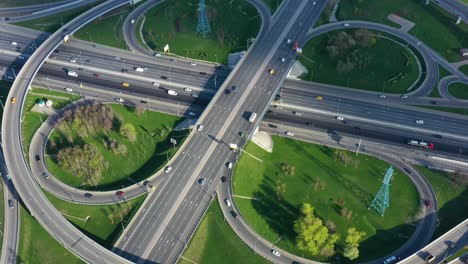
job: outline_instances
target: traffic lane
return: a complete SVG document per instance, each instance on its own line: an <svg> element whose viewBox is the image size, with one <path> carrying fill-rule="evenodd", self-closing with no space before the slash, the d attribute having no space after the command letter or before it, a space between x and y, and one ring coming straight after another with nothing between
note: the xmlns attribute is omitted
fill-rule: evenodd
<svg viewBox="0 0 468 264"><path fill-rule="evenodd" d="M305 111L310 108L319 108L333 113L337 116L346 115L366 116L366 118L370 118L378 120L385 120L390 122L401 123L418 128L425 128L435 130L439 129L442 131L453 133L461 133L468 128L468 122L461 122L468 119L467 117L460 115L453 116L442 112L428 110L424 112L418 110L413 107L407 106L385 105L373 103L362 104L362 102L350 99L329 96L320 101L314 98L319 94L311 94L313 98L305 98L302 96L283 95L283 103L279 103L279 105L283 104L288 105L288 103L303 107ZM425 124L417 124L415 120L422 120Z"/></svg>
<svg viewBox="0 0 468 264"><path fill-rule="evenodd" d="M338 141L340 140L340 135L336 132L351 134L362 137L401 144L407 148L412 149L421 149L421 147L411 146L407 144L409 139L416 139L434 143L435 147L434 152L449 153L464 156L468 155L468 143L465 141L455 140L443 138L436 138L430 135L416 134L410 135L404 131L392 130L382 127L374 126L371 124L356 122L339 122L316 115L307 117L298 117L289 113L279 112L274 111L267 114L263 120L265 123L272 123L272 128L277 128L275 124L279 122L286 125L299 125L304 128L317 128L325 130Z"/></svg>

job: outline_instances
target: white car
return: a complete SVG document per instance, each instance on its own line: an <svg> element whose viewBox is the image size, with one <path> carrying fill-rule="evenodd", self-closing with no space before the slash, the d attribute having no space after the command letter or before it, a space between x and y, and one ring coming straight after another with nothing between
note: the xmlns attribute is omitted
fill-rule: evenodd
<svg viewBox="0 0 468 264"><path fill-rule="evenodd" d="M117 56L112 57L117 60L120 60L121 58Z"/></svg>
<svg viewBox="0 0 468 264"><path fill-rule="evenodd" d="M191 111L188 113L188 115L193 117L197 115L195 112Z"/></svg>
<svg viewBox="0 0 468 264"><path fill-rule="evenodd" d="M342 121L345 119L341 116L337 116L336 119Z"/></svg>
<svg viewBox="0 0 468 264"><path fill-rule="evenodd" d="M117 100L115 101L122 103L124 100L122 98L118 97L114 99Z"/></svg>
<svg viewBox="0 0 468 264"><path fill-rule="evenodd" d="M190 65L195 66L198 64L194 62L191 62Z"/></svg>
<svg viewBox="0 0 468 264"><path fill-rule="evenodd" d="M272 250L272 252L271 250L272 254L278 257L282 256L281 255L278 251Z"/></svg>
<svg viewBox="0 0 468 264"><path fill-rule="evenodd" d="M130 23L133 24L135 23L135 19L131 19Z"/></svg>
<svg viewBox="0 0 468 264"><path fill-rule="evenodd" d="M344 25L345 27L349 27L351 25L349 23L345 23Z"/></svg>
<svg viewBox="0 0 468 264"><path fill-rule="evenodd" d="M422 120L417 120L415 121L418 125L419 124L423 125L424 123L424 121Z"/></svg>
<svg viewBox="0 0 468 264"><path fill-rule="evenodd" d="M10 75L6 77L8 78L6 79L10 80L14 80L15 78L15 77Z"/></svg>
<svg viewBox="0 0 468 264"><path fill-rule="evenodd" d="M14 41L13 41L9 43L13 46L17 46L18 43Z"/></svg>
<svg viewBox="0 0 468 264"><path fill-rule="evenodd" d="M316 1L313 1L313 5L316 5Z"/></svg>
<svg viewBox="0 0 468 264"><path fill-rule="evenodd" d="M192 91L192 89L188 87L185 87L184 90L188 92Z"/></svg>
<svg viewBox="0 0 468 264"><path fill-rule="evenodd" d="M171 166L167 166L165 169L165 173L169 173L172 169L172 167Z"/></svg>
<svg viewBox="0 0 468 264"><path fill-rule="evenodd" d="M227 164L227 168L230 169L232 169L233 165L233 163L232 162L228 162Z"/></svg>
<svg viewBox="0 0 468 264"><path fill-rule="evenodd" d="M281 62L285 62L285 58L281 58Z"/></svg>
<svg viewBox="0 0 468 264"><path fill-rule="evenodd" d="M158 82L153 82L152 85L159 87L160 85L160 83Z"/></svg>
<svg viewBox="0 0 468 264"><path fill-rule="evenodd" d="M401 95L400 98L402 99L406 99L409 97L406 95Z"/></svg>
<svg viewBox="0 0 468 264"><path fill-rule="evenodd" d="M76 63L77 62L75 58L71 58L73 59L70 59L71 64L72 63Z"/></svg>
<svg viewBox="0 0 468 264"><path fill-rule="evenodd" d="M382 94L381 94L380 93L379 98L384 98L382 99L386 98L386 95Z"/></svg>
<svg viewBox="0 0 468 264"><path fill-rule="evenodd" d="M203 127L203 125L198 125L197 128L198 131L202 131Z"/></svg>
<svg viewBox="0 0 468 264"><path fill-rule="evenodd" d="M21 60L24 60L25 58L25 57L21 55L20 54L17 58Z"/></svg>
<svg viewBox="0 0 468 264"><path fill-rule="evenodd" d="M67 87L64 89L68 92L72 92L74 90L71 88Z"/></svg>
<svg viewBox="0 0 468 264"><path fill-rule="evenodd" d="M290 136L294 136L294 133L289 131L288 132L287 130L286 135Z"/></svg>
<svg viewBox="0 0 468 264"><path fill-rule="evenodd" d="M230 199L226 199L224 200L226 205L229 207L231 206L231 204L229 200Z"/></svg>

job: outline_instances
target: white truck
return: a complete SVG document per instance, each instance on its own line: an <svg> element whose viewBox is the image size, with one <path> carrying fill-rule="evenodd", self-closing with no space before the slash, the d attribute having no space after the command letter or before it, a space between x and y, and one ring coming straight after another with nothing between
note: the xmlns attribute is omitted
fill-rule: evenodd
<svg viewBox="0 0 468 264"><path fill-rule="evenodd" d="M145 69L141 67L136 67L133 69L137 72L144 72Z"/></svg>
<svg viewBox="0 0 468 264"><path fill-rule="evenodd" d="M250 123L253 123L255 120L257 116L257 114L255 113L251 113L249 120Z"/></svg>
<svg viewBox="0 0 468 264"><path fill-rule="evenodd" d="M68 71L67 73L69 76L78 77L78 74L74 71Z"/></svg>
<svg viewBox="0 0 468 264"><path fill-rule="evenodd" d="M173 90L169 90L166 92L170 95L177 96L177 92Z"/></svg>

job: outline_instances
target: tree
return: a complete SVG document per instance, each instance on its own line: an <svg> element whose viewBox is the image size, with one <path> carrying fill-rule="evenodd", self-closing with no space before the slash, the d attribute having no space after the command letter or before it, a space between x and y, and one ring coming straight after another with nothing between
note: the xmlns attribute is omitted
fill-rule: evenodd
<svg viewBox="0 0 468 264"><path fill-rule="evenodd" d="M297 234L296 242L299 249L308 252L312 255L318 255L322 253L329 254L330 252L334 252L334 245L338 239L338 235L334 234L330 236L327 228L323 225L322 220L314 215L314 208L309 203L304 203L301 208L301 217L295 221L294 226L294 230Z"/></svg>
<svg viewBox="0 0 468 264"><path fill-rule="evenodd" d="M350 245L347 245L344 250L343 255L345 257L351 260L355 259L359 257L359 251L357 247L354 247Z"/></svg>
<svg viewBox="0 0 468 264"><path fill-rule="evenodd" d="M131 124L129 123L125 123L120 129L120 134L125 137L131 142L135 141L136 139L136 132L135 127Z"/></svg>

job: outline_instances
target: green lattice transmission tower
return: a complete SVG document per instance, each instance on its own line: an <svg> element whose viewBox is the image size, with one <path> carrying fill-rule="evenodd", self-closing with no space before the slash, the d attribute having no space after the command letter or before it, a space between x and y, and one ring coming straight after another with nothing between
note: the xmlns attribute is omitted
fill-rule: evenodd
<svg viewBox="0 0 468 264"><path fill-rule="evenodd" d="M198 22L196 32L200 34L204 37L210 32L211 32L211 30L207 16L206 11L206 9L205 0L200 0L198 9L199 13Z"/></svg>
<svg viewBox="0 0 468 264"><path fill-rule="evenodd" d="M383 216L386 208L389 207L389 187L391 178L393 174L393 170L392 166L390 166L387 171L384 178L383 183L377 194L373 200L371 204L368 209L369 209L373 208Z"/></svg>

